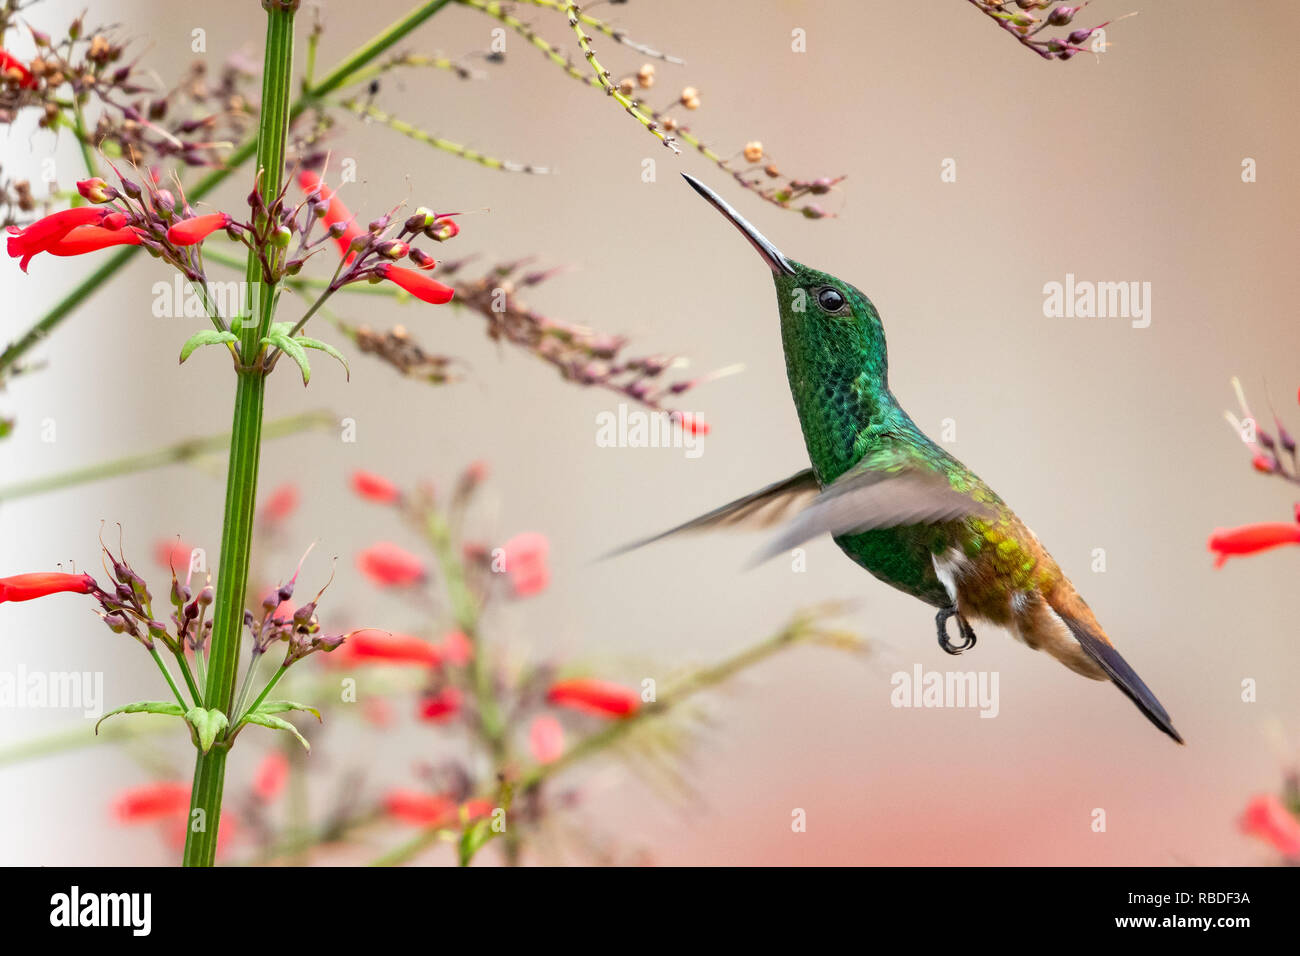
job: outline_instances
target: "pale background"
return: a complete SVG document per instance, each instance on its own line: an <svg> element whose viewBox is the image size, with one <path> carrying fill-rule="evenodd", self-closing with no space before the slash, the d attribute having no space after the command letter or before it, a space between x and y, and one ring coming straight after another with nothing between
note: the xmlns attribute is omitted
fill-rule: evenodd
<svg viewBox="0 0 1300 956"><path fill-rule="evenodd" d="M270 386L271 415L324 405L359 422L356 445L319 432L266 446L263 488L295 478L306 493L294 543L342 556L333 598L385 627L416 628L419 618L378 598L349 571L357 547L402 532L346 492L345 475L360 465L409 482L429 475L442 487L472 458L493 464L484 535L542 530L553 543L554 584L497 631L516 651L589 657L614 678L714 659L774 631L796 608L829 598L857 600L849 625L879 642L877 658L857 664L828 651L801 650L766 664L715 705L716 723L689 770L704 799L687 813L667 809L638 783L603 776L589 811L601 828L672 863L1228 864L1268 860L1233 824L1249 795L1276 788L1300 738L1300 655L1291 608L1299 554L1289 550L1213 568L1204 542L1214 526L1287 519L1293 502L1282 483L1253 475L1221 417L1236 373L1262 408L1266 383L1296 432L1295 222L1297 217L1294 42L1300 17L1293 4L1218 5L1098 0L1083 19L1142 13L1112 27L1110 55L1043 63L963 3L697 3L676 1L605 7L638 38L685 57L686 68L658 67L663 100L687 82L704 97L694 128L727 153L755 137L792 173L849 177L825 203L839 218L812 223L743 195L696 154L674 158L605 97L568 79L512 33L506 62L477 85L419 71L387 84L378 101L417 125L495 154L556 167L553 177L514 176L474 167L383 130L347 123L334 148L358 163L348 202L362 219L399 200L492 212L465 218L458 250L576 267L529 298L549 314L632 335L634 351L682 351L699 372L742 361L747 371L689 396L715 427L698 461L671 450L596 448L594 416L617 400L560 382L546 365L485 341L478 318L448 310L356 305L352 316L380 327L403 321L430 347L465 358L469 380L442 390L398 379L374 359L355 357L351 384L323 358L307 394L287 371ZM864 288L886 319L895 392L925 430L956 419L955 452L1017 508L1072 576L1126 656L1166 704L1189 746L1173 747L1115 689L1085 681L987 627L976 651L954 662L935 646L932 611L870 579L826 541L810 547L808 574L778 562L743 573L754 538L702 538L592 565L605 548L705 510L805 466L805 453L787 390L769 279L751 249L677 178L681 169L717 187L793 258L822 266ZM175 365L188 326L149 316L150 289L161 267L142 256L37 352L50 367L11 386L2 401L20 427L0 451L4 480L40 475L229 426L229 366L211 354ZM155 538L179 532L216 550L224 467L171 469L34 498L2 509L0 574L74 561L93 569L100 521L121 522L142 566ZM114 792L146 777L115 748L92 749L0 770L0 859L7 863L172 862L154 834L115 828L107 813ZM157 677L136 648L98 626L79 599L57 598L0 613L0 669L105 669L108 704L158 695ZM150 34L147 60L168 76L188 59L190 30L205 27L212 64L241 44L260 60L261 5L244 3L94 3L90 17ZM889 674L915 665L1000 672L1001 715L891 709ZM1042 285L1070 271L1081 279L1152 282L1153 324L1042 317ZM24 277L5 264L0 338L11 338L91 264L43 259ZM329 3L324 68L406 8L400 1ZM495 22L469 9L448 8L404 48L455 53L485 46ZM66 712L5 712L0 743L89 724ZM52 138L13 130L2 142L5 172L35 176ZM406 783L422 730L378 772ZM597 53L617 73L634 70L641 58L598 38ZM571 47L563 18L524 10L547 38ZM249 185L236 176L221 198L236 211ZM258 747L232 761L232 781L247 776ZM77 154L63 142L56 156L73 179ZM807 30L808 53L790 52L792 28ZM791 809L807 810L808 833L791 833ZM1242 679L1258 681L1259 702L1240 702ZM1242 158L1258 161L1258 183L1242 184ZM957 159L958 182L939 181L943 158ZM1095 547L1106 548L1108 572L1089 572ZM1090 831L1092 809L1107 810L1108 832ZM43 418L57 421L57 442L39 440ZM645 157L658 162L657 183L640 181Z"/></svg>

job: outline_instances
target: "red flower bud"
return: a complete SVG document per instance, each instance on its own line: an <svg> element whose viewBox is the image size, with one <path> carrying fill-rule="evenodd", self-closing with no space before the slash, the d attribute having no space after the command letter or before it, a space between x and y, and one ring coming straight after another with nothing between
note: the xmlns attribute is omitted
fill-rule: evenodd
<svg viewBox="0 0 1300 956"><path fill-rule="evenodd" d="M213 232L224 229L233 221L227 213L218 212L203 215L180 221L169 228L167 232L167 239L175 245L184 246L200 243Z"/></svg>
<svg viewBox="0 0 1300 956"><path fill-rule="evenodd" d="M35 572L0 578L0 603L26 601L56 593L71 592L84 594L89 593L97 586L95 580L88 574L75 574L55 572Z"/></svg>
<svg viewBox="0 0 1300 956"><path fill-rule="evenodd" d="M393 282L417 298L432 304L444 304L451 301L454 296L454 289L427 276L418 271L382 262L376 269L377 274L383 278Z"/></svg>
<svg viewBox="0 0 1300 956"><path fill-rule="evenodd" d="M386 504L395 503L401 498L401 492L396 485L384 477L374 473L362 470L358 470L353 473L351 480L352 489L361 497L373 501Z"/></svg>
<svg viewBox="0 0 1300 956"><path fill-rule="evenodd" d="M1279 522L1255 524L1228 529L1216 529L1209 539L1208 546L1211 551L1216 553L1215 566L1220 567L1232 556L1251 554L1287 544L1300 544L1300 524Z"/></svg>
<svg viewBox="0 0 1300 956"><path fill-rule="evenodd" d="M610 682L589 678L577 678L558 682L551 687L546 697L550 703L603 717L626 717L636 712L640 705L640 698L632 689Z"/></svg>
<svg viewBox="0 0 1300 956"><path fill-rule="evenodd" d="M81 196L91 203L100 204L110 201L118 194L104 179L97 177L93 177L82 181L78 181L76 185Z"/></svg>
<svg viewBox="0 0 1300 956"><path fill-rule="evenodd" d="M423 580L426 574L423 562L419 557L389 542L380 542L360 552L357 556L357 565L360 571L381 587L400 587L409 586Z"/></svg>

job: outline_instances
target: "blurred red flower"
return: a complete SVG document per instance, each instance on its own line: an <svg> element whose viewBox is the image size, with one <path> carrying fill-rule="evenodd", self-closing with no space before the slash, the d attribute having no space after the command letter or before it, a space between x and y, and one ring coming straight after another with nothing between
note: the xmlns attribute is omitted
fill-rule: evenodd
<svg viewBox="0 0 1300 956"><path fill-rule="evenodd" d="M530 727L529 734L529 743L531 752L535 760L541 764L549 764L560 758L564 750L564 732L561 723L553 715L543 714L535 718Z"/></svg>
<svg viewBox="0 0 1300 956"><path fill-rule="evenodd" d="M413 635L383 632L373 629L363 629L352 634L343 647L351 647L351 658L360 661L382 661L388 663L427 666L438 666L441 661L438 649L431 643Z"/></svg>
<svg viewBox="0 0 1300 956"><path fill-rule="evenodd" d="M542 592L549 585L550 575L548 564L549 542L545 536L536 532L524 532L510 539L502 547L505 563L504 570L510 578L515 597L528 597Z"/></svg>
<svg viewBox="0 0 1300 956"><path fill-rule="evenodd" d="M401 495L400 489L392 482L380 475L364 470L358 470L353 473L351 480L351 485L354 491L362 498L380 503L395 503L400 499Z"/></svg>
<svg viewBox="0 0 1300 956"><path fill-rule="evenodd" d="M188 572L194 549L189 544L177 539L159 539L154 546L154 559L161 567L174 569L178 577L182 577Z"/></svg>
<svg viewBox="0 0 1300 956"><path fill-rule="evenodd" d="M1249 802L1239 821L1239 826L1244 833L1265 840L1287 858L1300 859L1300 823L1276 795L1267 794L1254 797Z"/></svg>
<svg viewBox="0 0 1300 956"><path fill-rule="evenodd" d="M547 699L550 703L603 717L625 717L637 712L641 700L634 690L618 684L593 678L575 678L554 683L548 692Z"/></svg>
<svg viewBox="0 0 1300 956"><path fill-rule="evenodd" d="M460 711L462 704L462 693L457 687L447 687L438 693L426 696L419 702L418 715L422 721L437 723L451 719Z"/></svg>
<svg viewBox="0 0 1300 956"><path fill-rule="evenodd" d="M400 788L389 791L384 802L386 812L391 816L403 822L421 826L449 826L457 820L457 804L450 796L427 793Z"/></svg>
<svg viewBox="0 0 1300 956"><path fill-rule="evenodd" d="M281 750L274 750L267 753L259 765L254 776L253 787L254 794L262 801L273 801L282 793L287 782L290 767L288 757Z"/></svg>
<svg viewBox="0 0 1300 956"><path fill-rule="evenodd" d="M358 569L380 587L400 587L409 586L423 580L426 575L424 564L418 556L390 542L380 542L358 553L357 558Z"/></svg>
<svg viewBox="0 0 1300 956"><path fill-rule="evenodd" d="M473 659L473 645L464 633L458 630L453 630L444 635L440 648L441 654L444 661L453 666L463 666Z"/></svg>
<svg viewBox="0 0 1300 956"><path fill-rule="evenodd" d="M178 815L187 815L190 805L190 785L177 781L164 781L145 784L127 789L118 795L113 804L113 813L120 823L137 823L150 822Z"/></svg>
<svg viewBox="0 0 1300 956"><path fill-rule="evenodd" d="M297 508L299 501L299 491L296 484L288 482L274 489L264 502L261 509L261 516L264 521L275 522L282 520L290 516Z"/></svg>
<svg viewBox="0 0 1300 956"><path fill-rule="evenodd" d="M0 71L4 76L18 80L20 86L27 89L38 87L38 82L26 64L21 61L7 51L0 49Z"/></svg>

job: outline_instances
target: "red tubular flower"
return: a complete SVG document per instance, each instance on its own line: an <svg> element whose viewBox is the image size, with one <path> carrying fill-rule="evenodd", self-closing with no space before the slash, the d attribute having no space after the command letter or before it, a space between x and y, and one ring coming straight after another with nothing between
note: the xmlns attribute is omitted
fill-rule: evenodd
<svg viewBox="0 0 1300 956"><path fill-rule="evenodd" d="M262 505L261 514L264 521L275 522L285 519L295 511L299 502L299 492L297 486L292 483L287 483L280 486L271 493Z"/></svg>
<svg viewBox="0 0 1300 956"><path fill-rule="evenodd" d="M124 228L114 229L93 225L86 225L72 229L61 239L49 245L45 251L55 256L66 257L79 255L119 245L138 245L142 242L140 235L134 228Z"/></svg>
<svg viewBox="0 0 1300 956"><path fill-rule="evenodd" d="M358 553L357 564L360 571L380 587L406 587L422 581L426 574L423 562L419 557L390 542L380 542Z"/></svg>
<svg viewBox="0 0 1300 956"><path fill-rule="evenodd" d="M352 489L361 497L373 501L386 504L394 503L400 499L401 493L398 487L392 482L380 475L362 470L358 470L353 473L351 480Z"/></svg>
<svg viewBox="0 0 1300 956"><path fill-rule="evenodd" d="M1216 529L1209 538L1208 546L1211 551L1216 553L1215 566L1220 567L1232 556L1252 554L1287 544L1300 544L1300 524L1279 522L1248 525L1229 529Z"/></svg>
<svg viewBox="0 0 1300 956"><path fill-rule="evenodd" d="M30 89L38 86L38 82L30 70L25 64L8 52L0 49L0 73L18 80L21 87Z"/></svg>
<svg viewBox="0 0 1300 956"><path fill-rule="evenodd" d="M702 436L709 435L710 427L702 417L689 412L673 413L673 417L685 433Z"/></svg>
<svg viewBox="0 0 1300 956"><path fill-rule="evenodd" d="M544 535L534 532L527 532L514 536L502 546L505 563L504 571L509 576L515 597L528 597L542 592L549 584L550 574L547 562L550 544Z"/></svg>
<svg viewBox="0 0 1300 956"><path fill-rule="evenodd" d="M346 223L347 227L341 235L337 237L336 242L348 262L356 256L350 250L350 244L356 238L365 234L364 230L356 224L353 216L344 204L336 198L334 192L323 185L319 176L314 172L305 170L299 174L299 185L307 193L318 191L321 197L328 205L323 221L327 227L339 223Z"/></svg>
<svg viewBox="0 0 1300 956"><path fill-rule="evenodd" d="M1253 797L1239 820L1239 826L1244 833L1264 839L1287 858L1300 859L1300 822L1276 796L1268 794Z"/></svg>
<svg viewBox="0 0 1300 956"><path fill-rule="evenodd" d="M119 794L113 805L113 813L119 822L128 824L150 822L188 812L190 804L190 784L178 782L157 782L131 788Z"/></svg>
<svg viewBox="0 0 1300 956"><path fill-rule="evenodd" d="M283 791L289 774L289 760L281 750L275 750L268 753L259 765L254 777L253 790L256 796L261 800L269 802L275 800Z"/></svg>
<svg viewBox="0 0 1300 956"><path fill-rule="evenodd" d="M445 795L431 794L400 788L389 791L384 801L385 810L391 816L403 822L426 827L450 826L457 820L457 806L454 800Z"/></svg>
<svg viewBox="0 0 1300 956"><path fill-rule="evenodd" d="M170 227L167 232L168 240L177 246L187 246L202 242L209 235L230 225L231 217L225 213L218 212L198 216L178 222Z"/></svg>
<svg viewBox="0 0 1300 956"><path fill-rule="evenodd" d="M445 304L454 298L454 289L425 275L420 271L397 266L387 263L382 263L376 267L376 273L383 278L393 282L417 298L432 304Z"/></svg>
<svg viewBox="0 0 1300 956"><path fill-rule="evenodd" d="M441 657L436 646L416 636L398 633L389 633L371 629L365 629L352 633L344 647L351 647L351 659L359 661L380 661L392 664L408 664L420 666L438 666L441 662Z"/></svg>
<svg viewBox="0 0 1300 956"><path fill-rule="evenodd" d="M96 587L96 581L88 574L75 574L55 572L35 572L0 578L0 603L26 601L56 593L71 592L84 594L89 593Z"/></svg>
<svg viewBox="0 0 1300 956"><path fill-rule="evenodd" d="M101 225L109 214L108 210L89 206L85 206L59 211L43 218L24 228L8 226L7 253L14 258L20 258L20 268L25 272L30 261L36 254L46 251L78 226Z"/></svg>
<svg viewBox="0 0 1300 956"><path fill-rule="evenodd" d="M460 690L455 687L447 687L440 692L423 698L419 705L418 716L422 721L437 723L446 721L460 712L463 697Z"/></svg>
<svg viewBox="0 0 1300 956"><path fill-rule="evenodd" d="M461 805L461 809L469 822L491 816L495 808L491 801L483 798L472 798Z"/></svg>
<svg viewBox="0 0 1300 956"><path fill-rule="evenodd" d="M558 682L551 687L546 697L550 703L603 717L626 717L636 712L640 704L640 698L632 689L610 682L588 678L578 678Z"/></svg>
<svg viewBox="0 0 1300 956"><path fill-rule="evenodd" d="M564 730L558 719L547 713L534 718L529 730L529 746L535 760L540 764L548 764L560 759L564 750Z"/></svg>

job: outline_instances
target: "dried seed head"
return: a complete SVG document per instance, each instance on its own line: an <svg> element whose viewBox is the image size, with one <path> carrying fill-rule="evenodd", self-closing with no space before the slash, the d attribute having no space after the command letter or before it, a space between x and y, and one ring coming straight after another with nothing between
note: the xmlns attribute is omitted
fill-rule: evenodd
<svg viewBox="0 0 1300 956"><path fill-rule="evenodd" d="M645 63L639 70L636 76L638 85L643 88L649 88L654 85L655 71L654 65L650 63Z"/></svg>

